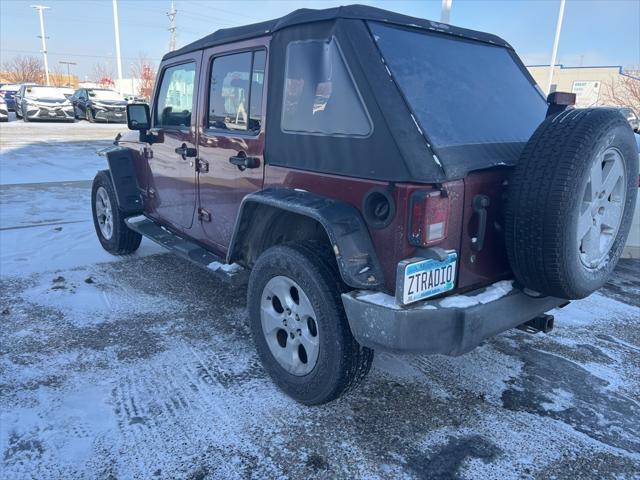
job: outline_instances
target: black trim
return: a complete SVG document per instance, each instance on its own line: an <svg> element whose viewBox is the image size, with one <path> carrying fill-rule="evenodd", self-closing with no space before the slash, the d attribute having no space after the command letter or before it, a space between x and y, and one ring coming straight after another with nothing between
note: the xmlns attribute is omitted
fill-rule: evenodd
<svg viewBox="0 0 640 480"><path fill-rule="evenodd" d="M341 19L362 20L369 20L422 29L485 42L505 47L512 48L506 41L495 35L453 26L432 21L421 18L413 17L373 7L361 5L350 5L318 10L308 9L299 9L279 18L254 24L218 30L213 33L175 51L165 54L163 61L183 54L220 45L273 34L288 27L297 26L319 22Z"/></svg>
<svg viewBox="0 0 640 480"><path fill-rule="evenodd" d="M264 205L305 216L317 221L324 229L331 243L342 278L347 285L356 288L381 288L384 284L384 276L365 223L359 211L350 204L308 192L289 189L268 189L245 196L241 204L227 256L227 263L231 264L239 260L241 256L242 245L246 232L252 224L256 206Z"/></svg>
<svg viewBox="0 0 640 480"><path fill-rule="evenodd" d="M143 212L143 202L138 183L133 159L131 151L127 148L123 147L117 147L112 149L105 153L109 166L109 172L111 176L118 203L118 207L125 216L140 214Z"/></svg>
<svg viewBox="0 0 640 480"><path fill-rule="evenodd" d="M441 354L456 356L466 353L477 346L485 339L512 328L517 327L550 310L567 304L566 300L553 297L533 298L514 288L510 293L489 303L481 303L465 308L447 308L440 306L441 298L421 302L405 307L395 304L387 304L383 305L369 301L363 292L353 292L342 294L342 298L352 334L361 345L380 351L403 353ZM472 296L482 293L485 289L480 289L466 294Z"/></svg>

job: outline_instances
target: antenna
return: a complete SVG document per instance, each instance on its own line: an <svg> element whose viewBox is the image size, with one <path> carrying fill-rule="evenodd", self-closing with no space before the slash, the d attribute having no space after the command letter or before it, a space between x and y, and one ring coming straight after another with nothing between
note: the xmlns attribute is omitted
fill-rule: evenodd
<svg viewBox="0 0 640 480"><path fill-rule="evenodd" d="M177 12L175 8L175 4L174 0L171 0L171 7L169 12L166 13L170 21L170 25L168 29L170 33L169 51L174 51L176 48L176 29L177 29L175 20Z"/></svg>
<svg viewBox="0 0 640 480"><path fill-rule="evenodd" d="M46 82L47 86L50 85L49 71L48 66L48 61L46 45L46 39L44 27L44 22L43 11L51 7L39 5L31 5L31 7L37 10L39 14L40 26L40 36L42 44L42 51L44 59L45 74L46 78Z"/></svg>

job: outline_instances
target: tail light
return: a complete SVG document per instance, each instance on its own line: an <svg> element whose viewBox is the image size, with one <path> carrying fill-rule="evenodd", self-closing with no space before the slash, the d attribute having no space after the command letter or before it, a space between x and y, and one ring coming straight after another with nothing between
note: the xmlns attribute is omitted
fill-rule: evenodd
<svg viewBox="0 0 640 480"><path fill-rule="evenodd" d="M409 241L412 245L419 246L428 246L439 242L445 239L447 235L447 226L449 215L450 200L446 191L434 190L426 190L413 193L410 200L409 237Z"/></svg>

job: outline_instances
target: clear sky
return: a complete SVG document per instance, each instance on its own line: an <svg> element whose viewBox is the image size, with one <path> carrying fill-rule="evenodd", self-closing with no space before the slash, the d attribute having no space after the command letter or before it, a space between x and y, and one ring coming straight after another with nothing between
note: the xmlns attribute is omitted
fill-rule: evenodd
<svg viewBox="0 0 640 480"><path fill-rule="evenodd" d="M29 6L37 3L52 7L44 13L50 68L65 60L77 62L71 73L80 74L81 80L90 75L97 62L108 64L115 74L115 46L111 0L0 0L0 64L17 55L40 55L39 23L36 11ZM564 23L558 53L558 62L570 66L609 65L640 66L640 0L567 0ZM526 64L548 64L552 45L559 4L559 0L453 0L451 24L497 34L511 43ZM350 3L330 0L234 0L228 1L176 0L178 35L178 48L219 28L241 25L277 17L301 7L323 8ZM124 77L130 76L131 64L141 52L157 62L168 49L169 38L167 13L171 0L118 0ZM364 3L415 16L436 20L440 18L441 0L354 0L354 3Z"/></svg>

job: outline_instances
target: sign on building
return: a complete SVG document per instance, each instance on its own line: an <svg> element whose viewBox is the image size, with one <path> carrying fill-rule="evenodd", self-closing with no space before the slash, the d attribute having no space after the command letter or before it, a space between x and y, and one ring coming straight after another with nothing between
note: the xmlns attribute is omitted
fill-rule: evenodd
<svg viewBox="0 0 640 480"><path fill-rule="evenodd" d="M590 107L596 105L598 101L601 82L599 81L584 81L574 81L572 87L572 93L576 93L576 107Z"/></svg>

